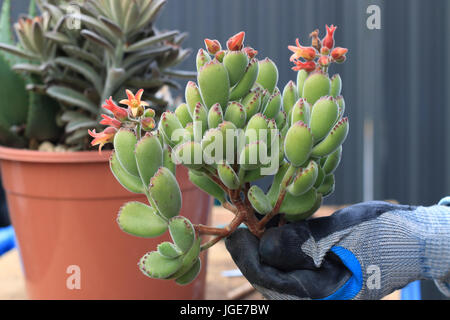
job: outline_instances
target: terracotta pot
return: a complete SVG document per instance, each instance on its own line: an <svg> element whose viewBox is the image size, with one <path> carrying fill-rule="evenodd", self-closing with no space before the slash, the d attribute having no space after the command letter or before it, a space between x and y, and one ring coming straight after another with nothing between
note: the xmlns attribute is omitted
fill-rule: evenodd
<svg viewBox="0 0 450 320"><path fill-rule="evenodd" d="M24 271L29 299L204 299L206 260L203 255L202 272L195 282L187 286L178 286L172 281L150 279L141 273L137 266L138 259L145 253L156 249L157 244L169 238L167 234L156 239L144 239L131 236L121 231L116 222L117 211L125 202L136 200L146 202L145 196L129 193L115 179L110 171L108 163L110 152L95 152L49 153L0 147L1 170L12 222L15 229ZM179 167L177 171L177 178L183 193L183 205L181 214L189 218L192 222L205 224L212 205L210 197L190 184L185 167Z"/></svg>

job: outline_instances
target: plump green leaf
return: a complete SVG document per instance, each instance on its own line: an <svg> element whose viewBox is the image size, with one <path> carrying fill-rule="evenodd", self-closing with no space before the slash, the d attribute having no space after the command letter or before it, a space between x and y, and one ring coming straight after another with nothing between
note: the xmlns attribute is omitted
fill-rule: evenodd
<svg viewBox="0 0 450 320"><path fill-rule="evenodd" d="M122 166L118 160L115 152L111 155L110 163L110 167L113 174L120 184L126 189L131 192L136 193L144 193L144 187L140 178L127 172Z"/></svg>
<svg viewBox="0 0 450 320"><path fill-rule="evenodd" d="M182 257L176 258L174 259L163 256L157 251L152 252L148 253L142 257L139 263L140 268L143 273L152 278L163 279L169 277L179 270L182 266Z"/></svg>
<svg viewBox="0 0 450 320"><path fill-rule="evenodd" d="M192 246L194 242L195 238L195 233L194 228L191 222L187 218L180 216L172 218L169 222L169 231L173 241L178 248L185 254Z"/></svg>
<svg viewBox="0 0 450 320"><path fill-rule="evenodd" d="M122 230L130 234L140 237L149 238L156 237L164 233L167 229L168 225L166 221L160 217L158 215L155 209L140 202L128 202L120 209L117 220L119 225Z"/></svg>
<svg viewBox="0 0 450 320"><path fill-rule="evenodd" d="M178 215L181 209L182 201L181 191L175 177L171 171L167 168L161 166L155 174L150 181L149 193L162 216L166 217L168 219Z"/></svg>

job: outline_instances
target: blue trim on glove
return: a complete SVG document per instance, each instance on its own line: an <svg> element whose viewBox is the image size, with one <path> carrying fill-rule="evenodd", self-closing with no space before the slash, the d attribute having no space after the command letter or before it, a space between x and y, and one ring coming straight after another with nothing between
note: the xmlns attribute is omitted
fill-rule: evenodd
<svg viewBox="0 0 450 320"><path fill-rule="evenodd" d="M352 276L344 285L331 295L319 300L349 300L353 298L361 291L363 283L363 277L361 265L353 253L345 248L340 246L333 246L330 250L334 253L339 257L347 268L352 272Z"/></svg>
<svg viewBox="0 0 450 320"><path fill-rule="evenodd" d="M0 256L15 247L15 237L14 230L12 226L1 228L0 229Z"/></svg>
<svg viewBox="0 0 450 320"><path fill-rule="evenodd" d="M444 198L439 201L438 205L449 206L450 206L450 196L448 196Z"/></svg>

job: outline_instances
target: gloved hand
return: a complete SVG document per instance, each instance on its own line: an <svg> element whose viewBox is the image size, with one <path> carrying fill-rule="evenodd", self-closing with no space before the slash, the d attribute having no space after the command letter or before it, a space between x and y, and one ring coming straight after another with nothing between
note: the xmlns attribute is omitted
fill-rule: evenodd
<svg viewBox="0 0 450 320"><path fill-rule="evenodd" d="M450 197L441 200L440 205L428 207L415 207L375 201L357 204L337 211L332 216L308 220L268 229L260 240L245 229L239 229L226 239L226 246L236 264L250 283L268 299L379 299L413 281L421 279L433 279L443 293L450 296Z"/></svg>

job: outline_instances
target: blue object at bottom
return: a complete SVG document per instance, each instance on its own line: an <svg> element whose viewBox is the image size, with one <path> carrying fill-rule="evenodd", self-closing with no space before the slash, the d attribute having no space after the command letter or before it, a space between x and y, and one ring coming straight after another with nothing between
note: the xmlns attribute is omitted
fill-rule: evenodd
<svg viewBox="0 0 450 320"><path fill-rule="evenodd" d="M12 226L7 226L9 227L0 228L0 256L7 252L13 248L15 247L15 235L14 230Z"/></svg>
<svg viewBox="0 0 450 320"><path fill-rule="evenodd" d="M421 300L421 290L420 281L415 281L409 284L401 290L401 300Z"/></svg>

